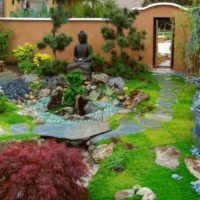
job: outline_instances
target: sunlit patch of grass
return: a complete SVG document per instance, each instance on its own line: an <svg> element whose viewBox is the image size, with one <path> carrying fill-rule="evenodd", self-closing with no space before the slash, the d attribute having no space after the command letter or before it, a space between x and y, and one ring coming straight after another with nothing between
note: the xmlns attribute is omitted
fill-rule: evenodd
<svg viewBox="0 0 200 200"><path fill-rule="evenodd" d="M114 196L115 192L125 189L131 188L135 184L139 184L143 186L150 187L156 194L158 200L199 200L199 196L192 188L190 182L196 180L188 171L184 162L185 155L188 155L193 142L191 131L193 127L193 115L190 110L192 102L194 90L193 86L186 84L182 78L173 75L172 79L176 84L182 87L182 88L179 94L178 102L173 107L173 121L163 123L161 128L153 129L146 129L145 132L136 134L130 134L119 137L125 143L131 143L136 147L126 152L122 147L122 144L116 144L114 150L114 154L123 153L125 157L126 165L126 169L121 173L115 173L106 168L107 159L100 162L100 171L92 179L89 185L89 194L91 200L112 200ZM171 144L181 150L180 166L176 169L172 170L156 165L155 160L155 155L154 148L160 146L166 146ZM170 177L175 172L184 178L180 180L175 180ZM110 143L110 138L99 142L97 144ZM128 199L134 199L133 197Z"/></svg>
<svg viewBox="0 0 200 200"><path fill-rule="evenodd" d="M35 137L35 135L31 134L32 128L33 130L34 125L32 121L33 119L30 117L17 114L17 110L18 110L17 106L10 102L7 103L7 108L5 112L1 114L0 115L0 127L2 127L5 131L5 135L1 135L0 137L0 141L4 140L15 139L15 138L17 139L26 138ZM14 135L10 135L10 126L18 123L25 123L30 127L28 132L26 134Z"/></svg>

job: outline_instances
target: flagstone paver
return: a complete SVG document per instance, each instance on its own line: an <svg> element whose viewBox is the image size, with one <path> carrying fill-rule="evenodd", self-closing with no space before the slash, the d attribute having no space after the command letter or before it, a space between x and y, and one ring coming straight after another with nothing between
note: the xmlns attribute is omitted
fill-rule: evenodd
<svg viewBox="0 0 200 200"><path fill-rule="evenodd" d="M134 133L143 132L146 126L146 128L158 128L162 126L162 122L167 122L172 120L172 116L173 112L172 108L173 104L178 102L178 97L177 93L180 91L181 87L174 84L173 80L170 76L173 74L171 73L156 73L154 74L155 78L159 81L160 88L161 88L159 96L156 102L156 108L153 112L149 113L148 113L143 117L137 117L135 118L137 122L131 121L130 119L124 118L119 120L120 124L120 125L117 129L107 133L103 135L100 135L96 137L91 140L92 142L96 142L102 139L114 136L125 135L123 134ZM143 128L140 127L142 126Z"/></svg>
<svg viewBox="0 0 200 200"><path fill-rule="evenodd" d="M160 121L153 120L149 119L144 119L146 118L142 119L138 122L140 123L144 126L150 128L158 128L162 126L160 125L162 125Z"/></svg>
<svg viewBox="0 0 200 200"><path fill-rule="evenodd" d="M12 135L17 134L25 134L29 132L29 126L27 124L23 123L17 123L19 124L15 124L10 127L10 134L14 134Z"/></svg>
<svg viewBox="0 0 200 200"><path fill-rule="evenodd" d="M135 133L142 132L145 130L142 126L137 123L133 122L129 122L125 123L120 124L120 126L115 130L113 130L109 132L98 136L92 139L91 138L91 142L95 143L96 142L103 139L111 137L114 137L127 134L131 133Z"/></svg>
<svg viewBox="0 0 200 200"><path fill-rule="evenodd" d="M101 121L83 124L47 124L49 123L39 125L34 128L33 131L34 134L38 134L42 136L49 136L57 138L63 138L71 140L87 140L91 137L100 134L110 131L109 124L109 122L105 120L106 121L102 122Z"/></svg>

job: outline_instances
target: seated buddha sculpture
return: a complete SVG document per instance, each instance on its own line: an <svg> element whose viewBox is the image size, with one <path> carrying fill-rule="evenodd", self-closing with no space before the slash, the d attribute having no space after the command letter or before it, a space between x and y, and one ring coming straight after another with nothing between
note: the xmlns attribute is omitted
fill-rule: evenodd
<svg viewBox="0 0 200 200"><path fill-rule="evenodd" d="M87 76L90 75L91 75L91 62L92 50L91 46L87 44L87 35L84 31L80 31L80 32L78 35L79 43L81 44L77 44L74 49L74 63L69 64L67 67L67 71L78 70L82 71L83 74Z"/></svg>

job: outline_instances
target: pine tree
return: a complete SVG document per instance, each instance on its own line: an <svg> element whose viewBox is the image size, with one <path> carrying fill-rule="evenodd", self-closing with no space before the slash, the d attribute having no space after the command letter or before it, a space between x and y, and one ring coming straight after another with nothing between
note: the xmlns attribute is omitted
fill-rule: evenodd
<svg viewBox="0 0 200 200"><path fill-rule="evenodd" d="M56 58L57 56L57 51L63 51L71 43L72 39L72 37L67 35L64 33L57 33L59 28L63 25L61 24L65 24L70 15L69 14L66 10L65 8L65 4L69 1L67 0L56 0L57 6L50 9L50 14L52 21L53 27L50 33L44 36L42 40L37 45L39 49L43 49L47 46L48 46L52 49L54 57Z"/></svg>

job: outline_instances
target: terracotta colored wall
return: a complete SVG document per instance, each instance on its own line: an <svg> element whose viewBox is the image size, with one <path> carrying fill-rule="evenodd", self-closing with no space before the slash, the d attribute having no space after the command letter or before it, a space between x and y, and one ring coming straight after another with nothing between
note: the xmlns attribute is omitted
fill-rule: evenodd
<svg viewBox="0 0 200 200"><path fill-rule="evenodd" d="M88 43L91 44L95 53L99 53L108 59L108 54L106 54L102 51L101 46L104 41L101 34L100 29L105 23L104 21L96 19L98 20L86 20L73 20L66 24L61 28L61 31L73 36L73 41L70 46L64 52L59 54L59 58L65 59L70 62L72 61L74 44L78 43L77 36L78 32L82 30L86 31L88 35ZM10 50L26 42L30 42L35 44L42 38L44 34L49 33L51 29L51 22L48 20L9 20L3 19L5 20L0 20L4 27L13 30L14 32L11 39L10 46ZM153 21L154 17L174 17L176 22L177 13L186 15L185 11L183 11L175 7L169 6L159 6L150 8L141 12L136 21L135 24L138 30L146 30L147 34L145 42L145 51L140 53L144 58L144 62L149 65L150 70L153 66ZM177 56L179 49L175 49L174 64L174 69L178 71L183 71L185 67L183 63L180 59L177 59ZM182 37L182 31L180 27L176 26L175 29L175 39ZM50 49L46 49L45 52L51 53ZM131 55L134 56L134 54Z"/></svg>
<svg viewBox="0 0 200 200"><path fill-rule="evenodd" d="M4 19L4 20L0 22L3 26L4 27L13 30L14 32L11 38L10 43L10 50L17 47L19 45L21 45L25 43L25 42L29 42L35 44L40 40L42 39L42 38L45 34L50 32L52 26L50 20L42 20L44 21L38 20L9 20L11 19L7 20ZM69 47L67 47L65 51L61 53L58 53L58 57L62 59L66 59L67 61L71 62L73 57L73 51L74 47L78 42L77 34L82 30L84 30L88 35L88 43L92 45L93 51L96 53L101 53L104 57L109 56L101 50L101 46L104 40L103 40L100 29L104 25L104 21L72 21L68 23L64 25L63 25L60 31L72 36L73 37L73 41ZM51 50L47 48L43 51L51 54Z"/></svg>
<svg viewBox="0 0 200 200"><path fill-rule="evenodd" d="M185 20L187 20L186 14L187 15L186 11L184 11L178 8L170 6L156 6L158 7L153 7L146 10L142 11L135 22L136 27L140 30L145 30L147 33L145 43L145 51L141 54L144 56L144 60L148 65L151 69L153 66L153 42L154 35L153 31L154 27L153 28L154 22L154 18L159 17L173 17L175 18L175 39L174 43L176 44L177 40L185 36L183 36L182 28L176 22L177 22L177 18L181 16L186 17ZM178 54L179 48L175 47L177 46L175 44L174 55L174 70L179 71L183 71L185 68L184 63L182 60L178 59Z"/></svg>

